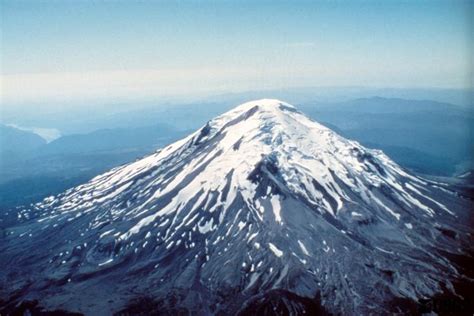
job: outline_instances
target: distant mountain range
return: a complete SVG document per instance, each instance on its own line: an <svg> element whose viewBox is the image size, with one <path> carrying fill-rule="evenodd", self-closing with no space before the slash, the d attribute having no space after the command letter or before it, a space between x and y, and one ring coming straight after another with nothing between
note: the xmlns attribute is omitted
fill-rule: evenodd
<svg viewBox="0 0 474 316"><path fill-rule="evenodd" d="M41 310L77 312L93 315L155 313L173 314L294 315L326 313L353 315L429 312L441 312L447 303L455 311L471 313L472 266L462 262L472 262L473 243L472 198L443 183L422 178L405 171L381 151L369 149L310 119L291 105L280 101L267 99L245 103L211 120L194 133L139 160L113 169L59 195L49 197L14 214L15 221L5 229L0 244L0 281L1 313L32 312Z"/></svg>
<svg viewBox="0 0 474 316"><path fill-rule="evenodd" d="M2 133L0 169L0 209L33 202L52 194L58 193L88 180L97 174L105 171L115 166L131 161L173 141L185 135L187 131L180 131L164 124L144 127L100 130L87 134L67 135L48 143L35 134L6 127L13 134L29 136L25 141L18 137L14 138Z"/></svg>
<svg viewBox="0 0 474 316"><path fill-rule="evenodd" d="M347 137L357 140L369 147L381 149L401 165L421 173L440 175L448 175L459 174L474 167L474 111L468 107L461 107L450 104L431 101L421 101L373 97L338 103L311 103L302 105L301 109L314 119L331 124Z"/></svg>
<svg viewBox="0 0 474 316"><path fill-rule="evenodd" d="M25 131L12 127L0 124L0 164L2 165L10 163L12 161L22 159L22 155L27 154L41 147L46 144L45 140L39 136L33 133Z"/></svg>

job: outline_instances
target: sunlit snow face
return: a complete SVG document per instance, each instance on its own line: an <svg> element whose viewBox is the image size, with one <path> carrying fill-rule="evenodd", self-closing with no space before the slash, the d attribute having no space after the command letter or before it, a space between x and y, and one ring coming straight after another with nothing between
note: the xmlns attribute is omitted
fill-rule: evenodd
<svg viewBox="0 0 474 316"><path fill-rule="evenodd" d="M376 205L399 221L402 216L379 199L370 187L388 186L394 190L393 194L404 204L417 207L432 216L435 212L416 197L424 194L416 188L424 181L408 175L381 152L364 148L356 142L344 139L329 129L309 119L289 104L276 100L264 99L243 104L209 122L202 128L186 138L134 163L117 168L66 194L57 209L61 213L81 210L88 211L101 203L110 203L129 192L134 192L133 199L140 203L127 202L126 209L120 208L110 210L114 217L140 218L137 223L125 232L118 233L121 239L127 239L166 215L173 213L178 214L186 208L189 215L187 221L196 220L192 215L200 207L211 213L219 208L220 212L219 220L211 219L196 226L203 234L215 229L224 216L227 208L240 196L248 206L257 210L256 215L263 219L266 207L270 210L275 221L280 224L285 224L285 215L281 207L282 199L278 193L268 191L262 196L257 192L259 183L250 176L259 168L265 168L278 177L277 181L295 195L301 197L318 210L336 216L351 199L347 189L357 194L367 203ZM173 197L159 208L153 206L167 196ZM98 219L94 226L99 226L102 220ZM54 201L45 201L45 205L51 205ZM189 209L188 201L193 201L193 206ZM406 179L403 186L399 178ZM438 205L449 212L445 205Z"/></svg>

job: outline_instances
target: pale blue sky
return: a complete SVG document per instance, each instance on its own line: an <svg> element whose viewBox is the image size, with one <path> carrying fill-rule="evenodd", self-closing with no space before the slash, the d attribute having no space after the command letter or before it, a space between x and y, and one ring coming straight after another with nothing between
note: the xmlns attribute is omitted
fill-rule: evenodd
<svg viewBox="0 0 474 316"><path fill-rule="evenodd" d="M454 1L237 1L120 1L12 1L2 0L1 4L2 18L1 67L3 100L15 102L33 99L93 97L152 96L313 86L429 87L462 88L472 86L472 2Z"/></svg>

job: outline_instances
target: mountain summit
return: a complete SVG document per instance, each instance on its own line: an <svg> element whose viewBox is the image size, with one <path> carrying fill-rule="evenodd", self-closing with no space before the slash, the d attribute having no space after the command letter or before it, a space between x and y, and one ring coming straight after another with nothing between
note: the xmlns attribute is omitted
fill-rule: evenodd
<svg viewBox="0 0 474 316"><path fill-rule="evenodd" d="M0 281L7 286L0 289L7 309L23 301L36 299L43 308L62 309L92 314L110 314L117 311L136 312L139 306L146 306L145 312L157 311L168 313L187 311L208 314L284 313L295 314L325 312L351 314L402 312L411 305L440 294L455 294L454 283L466 278L449 256L464 256L472 244L469 210L473 203L444 184L426 180L405 171L380 151L365 148L355 141L348 140L309 118L285 102L264 99L245 103L210 121L203 127L187 137L135 162L116 168L58 196L52 197L19 212L19 223L8 229L0 245L2 271Z"/></svg>

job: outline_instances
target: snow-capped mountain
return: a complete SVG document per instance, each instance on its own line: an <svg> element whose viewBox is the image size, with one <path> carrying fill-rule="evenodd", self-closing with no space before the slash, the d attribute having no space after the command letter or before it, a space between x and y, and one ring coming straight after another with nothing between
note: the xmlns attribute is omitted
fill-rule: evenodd
<svg viewBox="0 0 474 316"><path fill-rule="evenodd" d="M123 310L131 311L142 303L143 310L157 308L162 312L191 311L205 314L258 312L262 313L285 312L296 314L321 311L346 314L386 313L407 308L400 300L415 302L444 293L455 293L454 282L466 278L449 256L463 256L472 248L471 201L442 184L422 179L405 171L380 151L368 149L309 119L291 105L277 100L259 100L243 104L210 121L195 133L140 160L114 169L58 196L49 198L19 213L19 223L7 229L0 245L1 259L0 294L7 309L22 301L38 299L40 305L48 309L61 309L89 314L108 314Z"/></svg>

